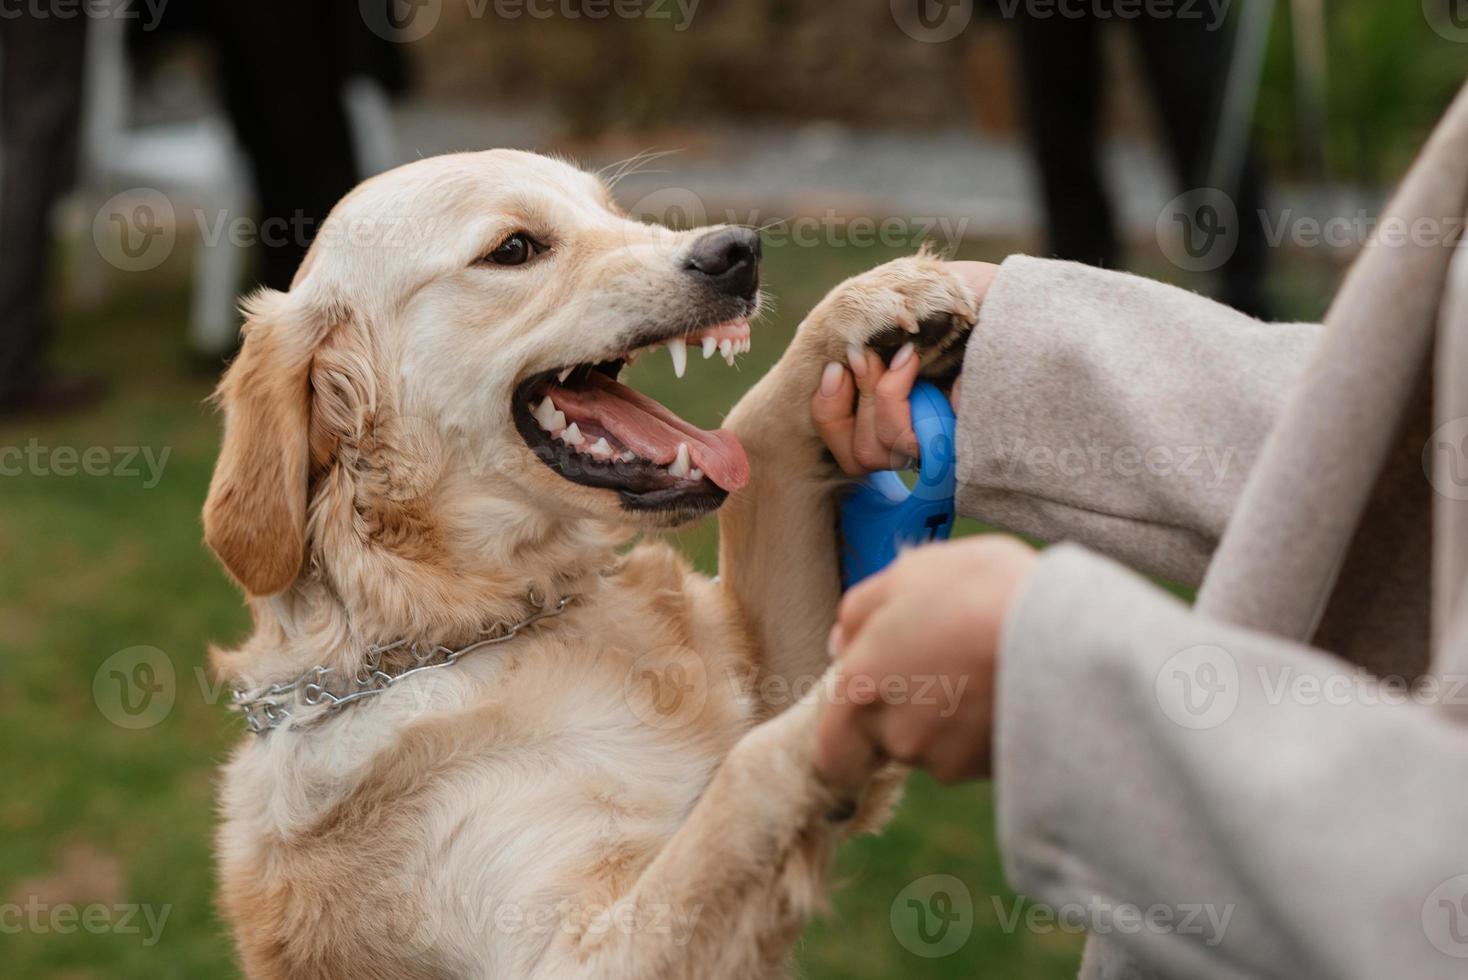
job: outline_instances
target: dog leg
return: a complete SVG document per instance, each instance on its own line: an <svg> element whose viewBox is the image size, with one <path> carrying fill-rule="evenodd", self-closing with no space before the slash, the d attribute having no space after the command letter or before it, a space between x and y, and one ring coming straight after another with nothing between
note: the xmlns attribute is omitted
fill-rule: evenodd
<svg viewBox="0 0 1468 980"><path fill-rule="evenodd" d="M763 670L790 685L806 684L824 672L826 640L840 595L835 496L845 481L819 438L808 410L825 365L833 360L845 363L849 343L874 349L887 360L903 342L917 342L925 376L950 379L957 374L964 339L978 316L972 292L941 260L921 255L890 262L840 284L806 318L780 362L737 404L727 423L743 443L751 463L751 481L721 508L720 578L740 605L758 646Z"/></svg>
<svg viewBox="0 0 1468 980"><path fill-rule="evenodd" d="M822 902L829 856L838 840L884 815L868 812L886 807L891 792L870 791L855 812L817 779L811 758L819 704L809 697L792 709L752 730L732 750L682 826L621 897L609 903L597 922L582 924L576 935L559 935L535 974L548 980L726 980L785 976L789 956L803 927ZM885 772L877 778L887 790L901 777Z"/></svg>

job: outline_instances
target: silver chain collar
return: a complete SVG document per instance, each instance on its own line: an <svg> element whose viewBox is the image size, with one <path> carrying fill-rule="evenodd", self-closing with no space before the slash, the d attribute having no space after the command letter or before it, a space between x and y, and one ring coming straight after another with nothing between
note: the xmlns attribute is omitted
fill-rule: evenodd
<svg viewBox="0 0 1468 980"><path fill-rule="evenodd" d="M508 642L522 630L542 620L559 616L576 597L572 595L562 597L551 607L535 589L526 594L534 612L518 622L496 625L480 631L481 639L454 651L438 643L428 648L404 639L390 644L370 646L346 689L337 694L327 686L334 668L318 665L289 682L274 684L252 691L232 690L233 707L241 711L251 732L262 735L289 722L292 714L284 696L297 695L302 704L331 711L383 693L412 676L453 665L466 656L484 648ZM399 673L388 673L381 668L383 656L407 648L412 663Z"/></svg>

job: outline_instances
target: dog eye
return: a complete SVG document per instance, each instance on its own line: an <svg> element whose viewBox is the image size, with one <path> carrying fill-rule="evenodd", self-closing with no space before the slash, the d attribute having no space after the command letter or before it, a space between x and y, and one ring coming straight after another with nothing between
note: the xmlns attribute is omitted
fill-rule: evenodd
<svg viewBox="0 0 1468 980"><path fill-rule="evenodd" d="M543 251L542 247L524 232L517 232L504 240L489 253L485 260L501 266L517 266L525 264Z"/></svg>

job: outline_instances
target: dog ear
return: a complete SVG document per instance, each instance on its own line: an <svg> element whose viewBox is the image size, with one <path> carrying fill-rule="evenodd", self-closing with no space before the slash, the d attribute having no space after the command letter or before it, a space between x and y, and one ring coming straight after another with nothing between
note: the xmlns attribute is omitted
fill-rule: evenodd
<svg viewBox="0 0 1468 980"><path fill-rule="evenodd" d="M225 415L224 437L203 514L205 540L230 573L251 596L270 596L284 591L296 580L304 559L309 468L309 434L311 415L310 373L314 353L341 315L309 300L305 289L282 293L263 289L245 302L244 344L214 395Z"/></svg>

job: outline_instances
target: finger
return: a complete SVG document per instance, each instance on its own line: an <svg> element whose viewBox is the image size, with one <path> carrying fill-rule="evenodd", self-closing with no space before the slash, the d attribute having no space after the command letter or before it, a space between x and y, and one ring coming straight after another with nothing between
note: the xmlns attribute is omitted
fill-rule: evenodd
<svg viewBox="0 0 1468 980"><path fill-rule="evenodd" d="M854 398L855 388L851 373L835 361L827 364L817 391L812 399L811 414L818 432L842 470L849 475L856 476L868 472L857 463L853 451L855 420Z"/></svg>
<svg viewBox="0 0 1468 980"><path fill-rule="evenodd" d="M842 599L838 611L837 632L833 634L837 656L843 655L857 637L872 614L886 603L893 588L893 580L890 573L881 573L864 580L849 590Z"/></svg>
<svg viewBox="0 0 1468 980"><path fill-rule="evenodd" d="M815 763L818 775L829 785L838 788L856 788L863 784L875 766L878 758L877 749L870 727L869 712L844 700L824 707L817 729L815 751Z"/></svg>
<svg viewBox="0 0 1468 980"><path fill-rule="evenodd" d="M881 446L889 452L916 458L920 455L920 447L912 425L910 400L912 389L922 364L912 343L907 343L894 355L891 366L876 385L875 402L875 422L876 436Z"/></svg>
<svg viewBox="0 0 1468 980"><path fill-rule="evenodd" d="M857 381L858 393L853 441L853 454L857 462L867 471L878 471L892 468L892 454L880 441L877 431L877 388L887 372L879 357L874 353L854 346L847 352Z"/></svg>

